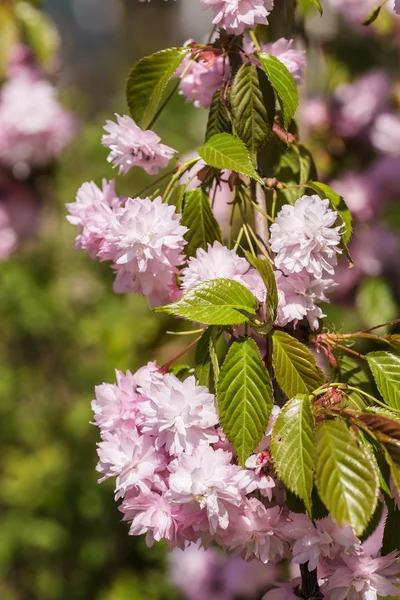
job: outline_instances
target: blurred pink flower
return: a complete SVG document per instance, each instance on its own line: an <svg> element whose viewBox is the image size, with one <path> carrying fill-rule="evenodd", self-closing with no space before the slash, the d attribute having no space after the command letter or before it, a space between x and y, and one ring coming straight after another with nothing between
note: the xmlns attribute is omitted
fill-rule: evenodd
<svg viewBox="0 0 400 600"><path fill-rule="evenodd" d="M398 157L400 156L400 116L392 113L383 113L377 117L372 127L370 134L371 141L375 149L379 152L393 156Z"/></svg>
<svg viewBox="0 0 400 600"><path fill-rule="evenodd" d="M390 82L387 76L383 71L372 71L352 82L343 85L338 88L335 93L336 109L333 115L335 128L341 136L354 136L359 134L363 129L371 124L378 114L386 110L389 102L390 86ZM356 4L360 4L358 0Z"/></svg>
<svg viewBox="0 0 400 600"><path fill-rule="evenodd" d="M18 177L26 177L32 168L44 167L59 155L71 139L75 131L75 124L70 114L63 109L57 99L56 89L45 79L38 78L36 73L23 69L5 83L0 93L0 162L5 166L12 168L14 173Z"/></svg>
<svg viewBox="0 0 400 600"><path fill-rule="evenodd" d="M35 235L38 227L39 215L39 205L30 188L22 184L6 182L0 184L0 261L8 260L23 240L30 238Z"/></svg>

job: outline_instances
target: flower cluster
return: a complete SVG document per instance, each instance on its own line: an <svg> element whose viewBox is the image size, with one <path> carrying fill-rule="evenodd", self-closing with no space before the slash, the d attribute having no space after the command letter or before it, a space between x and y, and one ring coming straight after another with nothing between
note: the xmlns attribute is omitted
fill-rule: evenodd
<svg viewBox="0 0 400 600"><path fill-rule="evenodd" d="M75 246L86 251L91 258L112 262L112 267L116 275L114 289L117 293L135 293L146 296L152 306L167 303L174 299L178 291L176 281L177 267L183 263L182 250L186 242L183 237L187 230L180 222L180 217L172 206L163 203L160 196L152 200L148 198L124 198L116 195L114 181L103 180L102 190L93 182L84 183L78 191L75 202L66 205L69 212L68 220L79 228ZM167 165L175 150L160 143L160 138L150 130L142 131L129 116L117 116L117 123L108 121L105 128L109 134L103 136L103 144L111 148L109 160L125 174L132 166L141 166L146 172L154 174Z"/></svg>
<svg viewBox="0 0 400 600"><path fill-rule="evenodd" d="M202 107L209 108L212 102L213 94L229 80L230 68L227 57L219 54L213 54L207 53L200 53L195 60L187 56L174 75L181 78L179 86L180 94L184 96L187 102L192 102L196 108ZM302 81L305 65L305 52L292 48L293 40L281 38L273 43L267 44L261 44L261 51L270 53L283 63L287 68L297 83ZM256 50L253 42L245 37L243 45L243 52L252 55ZM185 47L196 43L192 40L187 40ZM259 62L253 56L252 60L259 66Z"/></svg>
<svg viewBox="0 0 400 600"><path fill-rule="evenodd" d="M316 196L304 196L297 200L294 206L284 205L270 229L271 237L271 249L275 254L275 275L279 297L277 325L282 327L290 323L295 325L304 318L308 318L311 328L318 329L319 319L324 316L318 304L323 301L328 301L327 294L336 286L333 277L337 260L337 256L341 251L339 247L342 225L335 225L338 217L337 213L329 208L329 200L323 200ZM261 305L266 301L266 290L260 275L244 258L238 256L236 252L216 242L206 250L199 249L194 257L190 259L182 272L182 289L186 291L202 281L223 278L236 280L252 292Z"/></svg>
<svg viewBox="0 0 400 600"><path fill-rule="evenodd" d="M70 114L64 110L58 102L56 90L50 82L43 78L42 74L28 63L14 60L9 69L9 78L3 86L0 92L0 163L4 166L12 169L14 174L19 178L26 177L32 169L45 167L57 157L71 139L75 131L75 124Z"/></svg>
<svg viewBox="0 0 400 600"><path fill-rule="evenodd" d="M67 205L70 214L67 218L73 224L78 226L79 233L76 239L76 247L84 249L92 258L97 258L102 261L111 261L116 275L114 288L117 293L135 293L147 296L152 306L173 300L177 290L175 279L177 268L183 261L181 253L185 243L183 236L187 229L179 223L180 216L175 212L175 208L163 203L160 197L151 200L147 198L122 198L116 196L114 182L103 181L102 191L92 182L83 184L78 191L75 202Z"/></svg>
<svg viewBox="0 0 400 600"><path fill-rule="evenodd" d="M276 280L278 288L279 300L277 325L284 326L291 322L295 325L306 316L312 329L318 329L318 319L324 315L317 304L322 301L327 301L326 293L333 289L335 285L333 277L337 260L337 254L341 252L339 247L342 225L335 226L338 216L329 206L329 200L316 195L300 197L294 205L284 205L270 229L270 237L271 250L275 252Z"/></svg>
<svg viewBox="0 0 400 600"><path fill-rule="evenodd" d="M252 28L259 24L266 24L268 15L271 11L273 7L273 0L201 0L204 9L210 8L213 13L213 24L224 28L228 33L239 35L247 28Z"/></svg>
<svg viewBox="0 0 400 600"><path fill-rule="evenodd" d="M132 167L137 166L142 167L148 174L153 175L158 173L159 169L165 168L174 154L175 150L161 143L158 135L150 130L143 130L139 128L133 120L127 115L121 116L116 113L117 123L108 120L104 128L107 133L102 138L102 144L111 149L108 159L115 167L119 167L119 172L126 174Z"/></svg>
<svg viewBox="0 0 400 600"><path fill-rule="evenodd" d="M333 600L349 598L360 600L399 593L394 583L399 582L396 551L384 557L377 556L380 540L364 547L349 526L338 527L329 516L313 523L307 515L290 512L283 500L282 485L273 473L269 448L272 426L280 410L275 406L265 436L253 456L248 459L246 470L237 465L234 453L226 448L226 441L221 435L215 397L205 387L197 385L192 375L183 381L159 368L152 362L134 374L117 372L116 384L102 384L96 388L96 398L92 403L96 425L100 428L101 440L98 446L100 482L112 476L116 478L115 499L122 500L120 509L129 525L131 535L145 535L148 546L164 538L171 548L185 548L194 542L207 546L211 539L215 539L223 549L239 553L246 562L257 557L262 563L273 565L290 556L294 565L308 564L310 570L319 568L321 588L326 598ZM280 585L274 573L269 571L269 586L276 586L264 598L288 598L296 582Z"/></svg>

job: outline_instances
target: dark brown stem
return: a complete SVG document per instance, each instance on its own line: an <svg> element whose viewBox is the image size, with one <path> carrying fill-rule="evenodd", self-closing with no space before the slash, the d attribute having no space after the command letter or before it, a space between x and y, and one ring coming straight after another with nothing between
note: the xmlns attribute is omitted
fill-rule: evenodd
<svg viewBox="0 0 400 600"><path fill-rule="evenodd" d="M318 582L317 569L310 571L308 569L308 561L307 563L300 565L301 577L302 581L301 586L301 595L300 597L304 600L320 600L324 598L324 596L320 590Z"/></svg>

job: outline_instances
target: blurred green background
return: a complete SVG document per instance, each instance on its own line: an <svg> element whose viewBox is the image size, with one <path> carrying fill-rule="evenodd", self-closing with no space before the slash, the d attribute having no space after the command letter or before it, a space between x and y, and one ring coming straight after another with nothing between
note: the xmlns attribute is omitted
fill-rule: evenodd
<svg viewBox="0 0 400 600"><path fill-rule="evenodd" d="M97 485L96 461L97 428L92 426L90 405L95 384L115 379L114 368L135 370L150 359L166 360L174 340L163 338L163 319L152 315L144 298L115 295L112 291L113 277L108 265L91 261L84 253L73 251L75 228L67 223L65 203L74 201L77 189L84 181L115 177L115 173L106 161L107 151L100 144L103 123L116 112L125 113L124 82L132 62L144 54L184 41L176 17L176 3L160 2L143 5L136 0L98 2L49 0L43 7L57 24L62 40L61 66L59 77L64 104L74 112L79 122L79 133L54 170L54 186L47 190L38 238L27 243L11 260L0 265L0 599L4 600L139 600L172 599L179 597L164 577L165 548L162 543L147 550L143 539L129 537L113 499L113 482ZM202 134L201 118L179 96L170 108L168 117L159 121L158 132L180 152L194 149ZM150 180L137 171L128 178L118 178L118 192L133 196Z"/></svg>
<svg viewBox="0 0 400 600"><path fill-rule="evenodd" d="M148 360L167 361L181 341L164 335L165 321L149 312L146 300L132 296L116 296L112 291L113 277L108 265L92 261L83 253L72 250L76 229L66 222L65 203L74 201L76 192L83 181L114 177L115 173L106 161L107 152L100 144L103 123L116 112L125 113L124 82L133 60L168 46L182 44L189 36L201 40L209 26L209 16L200 13L198 0L140 2L136 0L47 0L42 7L54 19L62 38L61 65L59 77L64 104L74 112L80 125L77 136L55 168L51 185L47 180L39 234L0 267L0 600L174 600L180 596L166 578L166 552L163 543L147 549L142 538L130 538L113 499L113 481L97 485L95 444L98 439L97 429L91 425L90 403L95 384L114 381L114 368L135 370ZM195 110L178 95L156 125L164 142L183 153L193 150L202 140L207 113ZM370 288L359 301L358 309L331 307L329 317L341 326L344 317L348 325L377 323L375 317L394 318L398 312L395 290L385 281L368 279ZM117 181L119 193L134 196L150 180L138 170ZM331 62L331 70L339 72L337 57Z"/></svg>

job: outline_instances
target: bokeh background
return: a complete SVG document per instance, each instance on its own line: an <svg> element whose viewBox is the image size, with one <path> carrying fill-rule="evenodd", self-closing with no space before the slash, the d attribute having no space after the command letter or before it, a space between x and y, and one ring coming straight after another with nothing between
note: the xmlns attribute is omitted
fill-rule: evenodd
<svg viewBox="0 0 400 600"><path fill-rule="evenodd" d="M103 123L116 112L125 113L124 81L132 63L140 57L166 47L181 44L190 36L201 42L211 26L208 13L201 13L198 0L154 0L142 4L137 0L50 0L36 3L55 23L61 38L58 67L49 69L48 77L57 85L63 105L73 112L77 125L74 139L55 164L35 178L34 185L38 201L33 234L0 267L0 599L6 600L173 600L183 597L168 575L166 549L161 543L148 550L143 539L130 538L113 501L112 481L98 486L95 472L97 431L91 424L90 404L95 384L114 380L114 368L135 370L149 359L164 363L180 342L164 334L165 320L151 314L144 299L133 296L116 296L112 291L112 274L107 265L91 261L84 253L73 251L75 228L66 222L65 203L74 201L76 191L83 181L112 178L115 174L106 161L107 151L100 144ZM331 327L354 329L396 318L399 312L400 138L394 151L378 151L371 142L370 132L379 114L388 112L397 119L400 102L400 23L388 6L369 29L360 25L365 15L336 0L330 0L322 22L315 13L306 14L306 22L295 25L296 44L307 51L308 67L301 93L300 129L305 144L313 150L321 180L336 181L356 214L356 236L353 249L356 265L351 272L343 266L343 287L327 310ZM174 574L189 598L229 600L238 596L228 584L238 577L237 568L229 569L220 557L207 562L202 555L183 561ZM194 108L177 95L155 127L165 143L184 153L193 151L202 141L207 111ZM117 182L119 192L133 197L150 180L137 170ZM4 63L10 31L5 12L14 3L0 1L0 58ZM378 71L387 81L386 97L381 101L382 79L357 87L358 78ZM201 595L194 596L210 573L210 562L219 573ZM346 99L352 93L353 113L345 115ZM286 34L275 22L276 37ZM192 593L185 588L188 578L192 583ZM244 588L238 595L250 597Z"/></svg>

